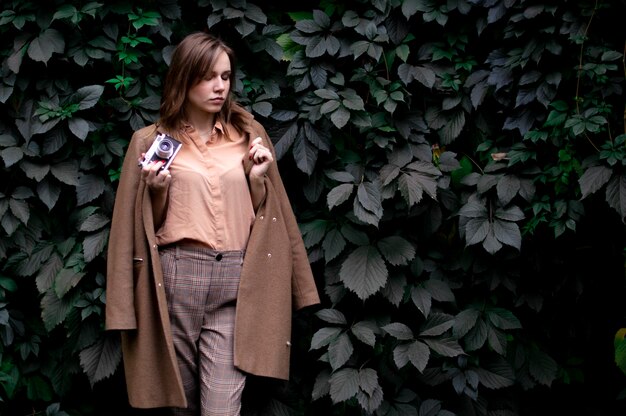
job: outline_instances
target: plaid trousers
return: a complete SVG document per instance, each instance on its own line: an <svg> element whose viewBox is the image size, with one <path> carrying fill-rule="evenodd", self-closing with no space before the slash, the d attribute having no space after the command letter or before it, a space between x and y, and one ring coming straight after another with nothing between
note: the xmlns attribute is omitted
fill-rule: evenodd
<svg viewBox="0 0 626 416"><path fill-rule="evenodd" d="M244 251L229 251L221 252L206 248L173 246L162 249L160 253L166 294L174 344L188 405L186 409L172 408L173 415L198 416L240 416L241 400L246 376L233 365L233 342L236 301Z"/></svg>

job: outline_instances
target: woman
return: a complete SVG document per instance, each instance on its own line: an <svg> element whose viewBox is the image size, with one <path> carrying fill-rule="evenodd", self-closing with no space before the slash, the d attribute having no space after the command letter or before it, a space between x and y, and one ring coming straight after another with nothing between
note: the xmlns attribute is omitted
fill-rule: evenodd
<svg viewBox="0 0 626 416"><path fill-rule="evenodd" d="M172 407L175 414L202 415L239 415L246 373L288 380L292 311L319 303L319 297L299 230L275 162L274 149L263 127L236 103L231 93L235 70L233 51L219 39L204 33L195 33L186 37L175 49L164 85L159 122L134 132L124 161L113 213L108 252L106 326L108 330L121 330L124 367L130 404L137 408ZM168 169L161 169L165 161L143 159L157 135L167 134L182 144Z"/></svg>

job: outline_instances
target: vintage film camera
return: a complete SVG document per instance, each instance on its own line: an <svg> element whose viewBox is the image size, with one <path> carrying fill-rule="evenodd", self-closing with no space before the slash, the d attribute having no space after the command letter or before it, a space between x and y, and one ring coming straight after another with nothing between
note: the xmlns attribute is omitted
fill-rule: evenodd
<svg viewBox="0 0 626 416"><path fill-rule="evenodd" d="M183 144L166 133L158 133L153 143L146 153L143 162L140 163L140 166L145 166L152 162L163 161L164 163L160 170L168 169Z"/></svg>

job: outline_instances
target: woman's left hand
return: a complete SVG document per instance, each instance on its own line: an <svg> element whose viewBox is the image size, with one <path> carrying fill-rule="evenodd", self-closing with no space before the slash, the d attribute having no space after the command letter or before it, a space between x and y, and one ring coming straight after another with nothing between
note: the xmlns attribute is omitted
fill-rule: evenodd
<svg viewBox="0 0 626 416"><path fill-rule="evenodd" d="M257 137L252 141L251 146L249 150L249 159L253 161L254 164L251 170L249 175L252 177L260 177L264 176L273 160L273 156L270 150L262 144L262 137Z"/></svg>

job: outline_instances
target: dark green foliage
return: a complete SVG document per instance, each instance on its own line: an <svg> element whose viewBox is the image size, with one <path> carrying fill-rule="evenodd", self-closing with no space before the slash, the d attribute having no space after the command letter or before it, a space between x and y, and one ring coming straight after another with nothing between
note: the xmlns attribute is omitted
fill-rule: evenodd
<svg viewBox="0 0 626 416"><path fill-rule="evenodd" d="M245 415L361 415L394 416L622 414L626 408L618 396L626 385L623 354L624 300L624 220L626 216L625 78L623 22L626 6L622 1L397 0L252 3L244 0L98 2L70 1L25 2L6 0L0 5L0 261L0 414L70 415L135 414L126 404L118 338L103 331L105 258L109 224L121 160L132 131L156 120L161 83L173 45L189 32L207 29L224 38L239 53L237 96L270 131L323 297L322 307L297 313L291 383L250 379L246 390Z"/></svg>

